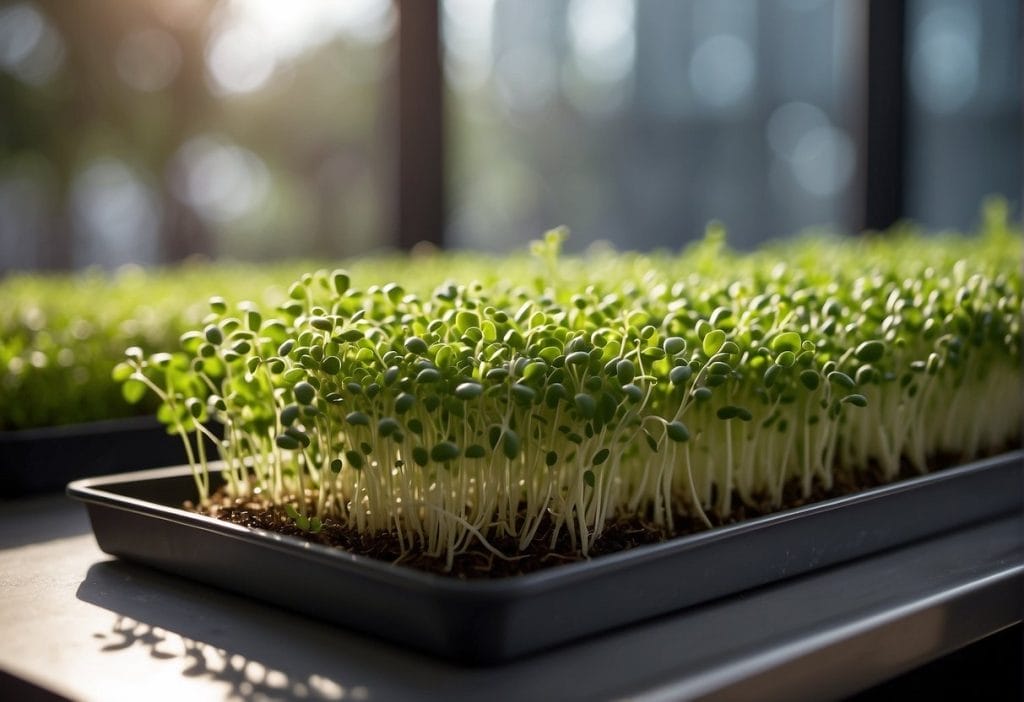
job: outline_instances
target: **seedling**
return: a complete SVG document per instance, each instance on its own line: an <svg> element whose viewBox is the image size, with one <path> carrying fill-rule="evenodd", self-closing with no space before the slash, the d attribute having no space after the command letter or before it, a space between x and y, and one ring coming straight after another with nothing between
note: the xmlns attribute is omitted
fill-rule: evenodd
<svg viewBox="0 0 1024 702"><path fill-rule="evenodd" d="M979 237L927 237L907 231L854 240L812 235L744 255L726 249L719 229L678 257L599 253L584 261L560 259L561 230L533 246L535 256L496 261L469 256L394 264L394 283L357 288L361 277L341 269L301 275L276 308L211 300L209 313L174 353L129 356L118 371L130 383L142 383L160 398L163 421L184 436L211 420L225 425L221 453L231 495L256 492L285 509L301 530L316 531L329 519L361 532L391 531L406 549L453 561L457 554L504 535L525 548L544 525L553 545L563 532L584 556L612 520L638 516L672 531L679 516L726 519L738 504L781 506L793 485L806 498L837 480L856 483L874 469L891 481L906 464L923 473L934 456L953 453L965 459L1000 449L1020 433L1020 236L1007 230L1005 212L992 209ZM191 456L201 500L209 500L207 456ZM469 275L438 284L439 270Z"/></svg>

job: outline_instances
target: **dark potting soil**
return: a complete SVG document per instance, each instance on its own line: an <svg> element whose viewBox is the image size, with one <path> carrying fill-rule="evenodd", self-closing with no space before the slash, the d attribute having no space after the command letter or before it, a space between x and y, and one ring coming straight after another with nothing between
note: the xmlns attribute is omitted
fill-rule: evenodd
<svg viewBox="0 0 1024 702"><path fill-rule="evenodd" d="M552 519L546 517L533 540L524 550L519 550L517 538L505 535L488 535L488 543L504 556L499 557L478 542L456 556L449 571L444 557L436 557L413 551L404 553L398 537L389 532L363 533L328 518L318 533L313 534L300 529L282 508L250 498L231 498L221 488L212 498L206 513L232 523L297 537L356 554L462 579L497 578L519 575L707 530L706 525L697 518L680 513L675 514L675 527L670 533L665 527L638 516L613 518L590 547L589 556L582 556L563 527L552 548L551 541ZM827 499L851 494L886 484L879 467L873 466L857 476L838 474L831 489L815 483L811 496L804 498L798 479L792 481L785 487L782 508L774 509L767 498L746 504L734 496L732 513L723 518L709 512L708 516L714 528ZM939 470L961 464L957 456L942 456L930 463ZM918 472L904 463L897 481L917 476Z"/></svg>

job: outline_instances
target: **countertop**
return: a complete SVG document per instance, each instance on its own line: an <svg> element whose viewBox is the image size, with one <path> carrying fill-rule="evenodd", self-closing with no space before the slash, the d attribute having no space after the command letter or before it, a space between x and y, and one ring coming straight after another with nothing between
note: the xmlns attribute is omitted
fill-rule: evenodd
<svg viewBox="0 0 1024 702"><path fill-rule="evenodd" d="M524 700L831 699L862 690L1021 621L1024 594L1024 516L1006 517L734 596L498 666L461 667L241 597L111 558L97 548L84 508L61 494L0 503L0 671L51 693L77 700L353 700Z"/></svg>

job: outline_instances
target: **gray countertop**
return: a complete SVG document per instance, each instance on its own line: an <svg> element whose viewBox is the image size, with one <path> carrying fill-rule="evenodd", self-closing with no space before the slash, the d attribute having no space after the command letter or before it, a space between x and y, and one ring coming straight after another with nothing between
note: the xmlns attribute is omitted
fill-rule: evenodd
<svg viewBox="0 0 1024 702"><path fill-rule="evenodd" d="M1024 594L1024 517L1005 518L752 591L499 666L476 668L460 667L243 598L110 558L97 548L83 507L59 495L0 503L0 670L75 700L233 700L237 699L452 700L738 699L828 699L848 694L910 669L1021 620Z"/></svg>

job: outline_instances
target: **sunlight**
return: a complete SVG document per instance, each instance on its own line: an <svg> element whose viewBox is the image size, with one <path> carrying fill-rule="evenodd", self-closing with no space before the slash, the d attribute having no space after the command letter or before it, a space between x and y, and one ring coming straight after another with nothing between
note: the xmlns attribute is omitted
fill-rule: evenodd
<svg viewBox="0 0 1024 702"><path fill-rule="evenodd" d="M389 0L355 0L337 3L325 3L314 0L295 0L285 3L269 0L236 0L227 4L215 22L216 27L207 50L207 61L215 89L224 93L250 93L265 87L280 67L315 49L339 38L359 44L373 44L382 42L390 35L395 23L394 11Z"/></svg>

